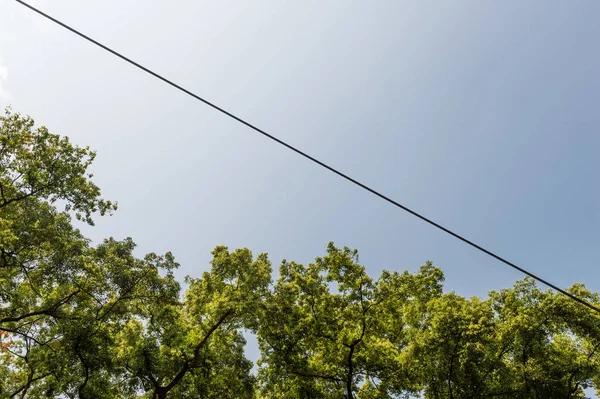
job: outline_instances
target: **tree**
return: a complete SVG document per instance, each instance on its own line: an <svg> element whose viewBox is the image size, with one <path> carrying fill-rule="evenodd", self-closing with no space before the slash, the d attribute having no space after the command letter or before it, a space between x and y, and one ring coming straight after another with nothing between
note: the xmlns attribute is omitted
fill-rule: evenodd
<svg viewBox="0 0 600 399"><path fill-rule="evenodd" d="M159 256L150 253L144 260L135 259L132 254L134 243L128 239L120 242L110 239L94 249L71 223L71 214L91 225L93 213L106 214L116 209L116 205L101 198L99 188L90 180L92 176L86 172L95 155L90 149L73 146L68 139L51 134L43 127L33 130L34 120L8 111L0 120L0 332L3 342L0 354L0 395L11 397L69 396L88 397L111 396L111 366L110 345L112 338L111 329L130 316L130 307L154 299L140 295L140 290L152 295L170 288L175 284L171 271L176 265L171 255ZM58 211L53 204L58 201L64 205L63 211ZM167 273L165 277L158 276L161 270Z"/></svg>
<svg viewBox="0 0 600 399"><path fill-rule="evenodd" d="M422 329L413 339L411 350L413 358L420 366L419 371L425 398L436 398L462 399L480 397L514 397L515 389L510 371L503 362L508 348L502 344L497 332L501 321L496 320L490 300L483 301L477 298L466 299L453 293L447 293L429 302L427 308Z"/></svg>
<svg viewBox="0 0 600 399"><path fill-rule="evenodd" d="M498 318L501 322L498 329L499 339L506 348L505 363L513 371L510 377L519 393L515 398L584 398L583 389L593 387L593 379L600 375L600 357L597 352L600 347L600 315L594 313L561 294L550 291L541 291L530 278L516 283L513 288L490 293L490 298ZM600 303L598 296L585 289L582 285L578 284L569 289L572 293L597 305Z"/></svg>
<svg viewBox="0 0 600 399"><path fill-rule="evenodd" d="M468 300L453 293L446 294L429 302L424 327L412 342L412 354L419 364L425 398L444 398L505 397L518 399L533 398L584 398L584 389L594 386L593 379L600 375L600 339L600 318L564 295L548 291L541 291L530 278L515 283L512 288L490 293L488 299L472 298ZM599 298L581 285L576 285L570 289L575 295L597 304Z"/></svg>
<svg viewBox="0 0 600 399"><path fill-rule="evenodd" d="M126 371L126 377L132 392L140 390L149 392L151 397L161 399L167 396L181 398L252 398L254 393L254 379L250 373L253 364L244 357L245 341L240 333L243 328L253 330L257 328L259 309L270 281L271 266L266 254L260 254L255 261L247 248L229 252L226 247L217 247L213 252L212 268L200 278L186 280L190 285L184 301L179 302L175 295L171 304L152 303L139 313L140 318L131 319L118 336L119 362Z"/></svg>
<svg viewBox="0 0 600 399"><path fill-rule="evenodd" d="M170 253L160 256L151 253L140 259L133 255L135 245L131 239L119 241L110 238L94 248L71 223L71 214L91 225L93 213L105 214L117 209L115 205L100 198L100 192L86 172L96 154L68 143L68 139L51 134L44 128L33 129L33 120L9 112L1 119L0 142L0 367L0 397L68 397L72 398L177 397L227 398L252 397L255 382L250 373L252 365L244 356L242 328L257 329L258 309L270 280L270 263L264 254L253 260L249 250L228 251L225 247L216 247L211 270L198 279L188 279L189 288L184 301L180 297L180 287L172 272L178 265ZM60 211L53 205L58 201L65 207Z"/></svg>
<svg viewBox="0 0 600 399"><path fill-rule="evenodd" d="M262 354L259 372L263 397L274 398L380 398L417 392L418 387L414 366L405 362L410 339L417 329L413 308L421 307L421 302L441 294L442 273L429 263L416 275L385 272L379 280L374 281L358 263L358 253L347 248L340 250L330 243L326 256L307 266L284 261L280 268L280 277L265 302L263 317L258 332L258 339Z"/></svg>

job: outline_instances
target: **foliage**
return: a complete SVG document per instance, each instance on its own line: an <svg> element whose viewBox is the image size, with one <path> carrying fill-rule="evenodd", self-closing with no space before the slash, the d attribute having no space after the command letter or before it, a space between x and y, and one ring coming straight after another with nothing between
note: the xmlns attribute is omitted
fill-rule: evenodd
<svg viewBox="0 0 600 399"><path fill-rule="evenodd" d="M41 127L34 130L34 120L9 111L0 120L0 398L270 398L395 398L421 395L426 398L584 398L584 389L600 387L600 316L560 294L541 290L528 278L510 288L492 292L485 298L465 298L453 292L443 292L443 272L428 262L415 273L383 271L377 278L370 277L355 251L329 244L326 254L307 265L283 261L275 281L266 253L254 257L248 249L229 250L221 245L214 250L210 268L198 278L187 278L184 295L172 272L179 266L171 253L134 256L135 243L130 239L117 240L110 238L95 246L73 226L71 216L93 225L94 214L110 214L117 205L103 198L87 171L95 155L90 149L79 147ZM245 354L244 330L256 333L261 355L256 374ZM569 289L573 294L599 306L600 297L578 283Z"/></svg>
<svg viewBox="0 0 600 399"><path fill-rule="evenodd" d="M212 269L197 279L188 279L189 287L184 301L180 302L174 296L170 303L149 303L139 314L142 318L131 319L117 335L119 352L117 361L123 365L131 393L140 390L152 392L158 398L166 398L170 392L173 397L208 398L252 398L254 379L250 373L253 364L244 357L245 342L239 329L256 327L256 310L260 305L270 280L270 264L265 254L261 255L254 261L249 250L238 250L231 253L224 247L218 247L213 252Z"/></svg>
<svg viewBox="0 0 600 399"><path fill-rule="evenodd" d="M258 334L262 356L260 374L264 397L298 397L333 398L348 397L381 398L416 391L419 387L414 374L415 368L406 361L406 349L415 326L405 310L414 302L440 294L441 272L428 264L416 275L385 272L379 280L375 281L367 275L364 267L358 264L358 254L346 248L341 250L330 244L326 256L305 267L293 262L283 262L277 283L265 302L265 315Z"/></svg>

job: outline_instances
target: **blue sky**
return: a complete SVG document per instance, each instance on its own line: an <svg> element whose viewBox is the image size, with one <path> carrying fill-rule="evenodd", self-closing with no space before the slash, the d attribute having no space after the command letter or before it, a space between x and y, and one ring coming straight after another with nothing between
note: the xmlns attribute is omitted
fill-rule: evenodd
<svg viewBox="0 0 600 399"><path fill-rule="evenodd" d="M281 2L183 1L177 2L38 0L34 5L253 123L512 261L564 287L580 281L599 292L600 164L600 102L599 1L495 1ZM469 296L512 285L522 275L320 168L56 26L14 2L4 0L0 7L0 102L31 116L54 131L99 151L93 173L107 198L119 200L120 210L87 232L93 238L132 236L142 252L172 250L182 264L180 275L198 276L207 267L211 249L219 244L269 253L275 265L283 258L306 262L323 253L328 241L358 249L363 262L374 275L384 268L415 270L428 259L445 270L447 289Z"/></svg>

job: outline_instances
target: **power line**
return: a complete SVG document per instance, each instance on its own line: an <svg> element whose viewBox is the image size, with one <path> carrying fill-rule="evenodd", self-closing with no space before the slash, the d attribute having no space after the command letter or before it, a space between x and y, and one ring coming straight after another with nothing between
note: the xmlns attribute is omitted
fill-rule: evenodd
<svg viewBox="0 0 600 399"><path fill-rule="evenodd" d="M365 190L422 220L471 246L549 287L559 292L573 300L599 313L600 315L600 308L568 292L507 260L433 221L388 197L381 193L332 167L304 152L222 108L188 90L166 78L119 53L78 31L71 27L21 0L16 1L42 16L114 55L142 70L160 80L211 107L266 137L289 149Z"/></svg>

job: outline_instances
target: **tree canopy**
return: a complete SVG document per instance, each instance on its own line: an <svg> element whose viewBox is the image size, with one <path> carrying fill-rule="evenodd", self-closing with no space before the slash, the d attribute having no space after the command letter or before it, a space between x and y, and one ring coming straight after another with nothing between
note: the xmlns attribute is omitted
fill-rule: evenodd
<svg viewBox="0 0 600 399"><path fill-rule="evenodd" d="M263 398L347 398L374 399L407 397L442 398L585 398L584 389L600 387L600 316L557 292L541 290L531 278L517 281L514 286L489 293L485 298L467 298L443 289L443 271L428 261L416 273L383 270L378 277L369 274L355 250L328 245L325 254L307 265L284 260L274 274L267 254L253 255L250 250L216 247L206 273L185 279L185 293L173 274L178 265L171 253L136 256L134 240L108 238L94 245L74 226L72 217L93 226L93 218L116 211L116 203L103 199L88 170L96 154L34 124L34 120L8 110L0 120L0 398ZM244 332L256 333L261 358L255 364L247 358ZM578 283L568 291L599 306L600 296Z"/></svg>

